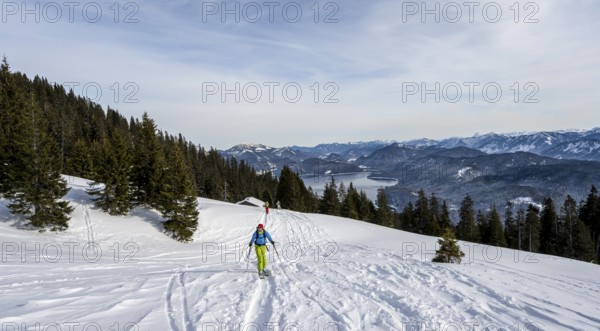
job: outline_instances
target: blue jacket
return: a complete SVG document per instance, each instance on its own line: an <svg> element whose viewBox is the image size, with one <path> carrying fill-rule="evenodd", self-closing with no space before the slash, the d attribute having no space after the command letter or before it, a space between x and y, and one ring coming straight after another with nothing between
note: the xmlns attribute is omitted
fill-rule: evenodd
<svg viewBox="0 0 600 331"><path fill-rule="evenodd" d="M274 242L271 237L269 233L265 230L261 233L258 232L258 230L253 233L253 235L251 241L250 240L250 245L255 244L261 246L266 244L266 243L267 238L272 245Z"/></svg>

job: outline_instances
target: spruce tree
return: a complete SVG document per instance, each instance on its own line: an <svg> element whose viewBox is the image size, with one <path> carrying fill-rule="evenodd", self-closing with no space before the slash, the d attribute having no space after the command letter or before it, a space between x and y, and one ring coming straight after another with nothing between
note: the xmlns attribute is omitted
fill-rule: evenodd
<svg viewBox="0 0 600 331"><path fill-rule="evenodd" d="M345 186L344 182L340 182L338 189L338 198L340 201L341 202L345 200L347 194L347 190Z"/></svg>
<svg viewBox="0 0 600 331"><path fill-rule="evenodd" d="M384 189L382 188L378 190L376 204L377 210L375 216L376 222L381 225L394 228L394 221L392 212L389 206L389 203Z"/></svg>
<svg viewBox="0 0 600 331"><path fill-rule="evenodd" d="M414 207L411 201L409 201L409 202L405 207L402 212L402 229L406 231L413 232L417 232L418 227L415 219L414 212L415 214Z"/></svg>
<svg viewBox="0 0 600 331"><path fill-rule="evenodd" d="M443 226L445 227L440 226L441 218L441 212L438 199L434 192L432 193L429 199L430 212L431 216L431 228L430 235L441 236L443 233L444 228L449 226Z"/></svg>
<svg viewBox="0 0 600 331"><path fill-rule="evenodd" d="M355 219L359 219L359 214L358 209L359 211L358 203L359 205L360 196L358 192L354 187L352 183L350 183L346 196L342 203L342 216L345 217Z"/></svg>
<svg viewBox="0 0 600 331"><path fill-rule="evenodd" d="M507 245L507 247L514 249L518 249L518 230L517 223L514 217L513 210L513 205L510 201L506 203L505 211L504 224L504 229Z"/></svg>
<svg viewBox="0 0 600 331"><path fill-rule="evenodd" d="M595 247L595 251L596 261L600 261L600 197L597 188L593 185L590 190L590 192L585 202L581 205L580 210L580 218L588 228L590 232L591 236L593 242Z"/></svg>
<svg viewBox="0 0 600 331"><path fill-rule="evenodd" d="M292 170L286 165L282 169L277 187L276 200L281 203L282 208L287 209L296 210L298 206L297 200L299 196L299 194L296 189L295 184L294 174Z"/></svg>
<svg viewBox="0 0 600 331"><path fill-rule="evenodd" d="M539 252L540 243L539 236L540 230L539 209L531 204L530 203L526 211L525 220L525 234L524 241L526 242L526 246L529 252Z"/></svg>
<svg viewBox="0 0 600 331"><path fill-rule="evenodd" d="M225 184L227 180L226 174L227 170L227 166L223 159L220 155L217 150L211 148L209 152L208 152L204 161L205 165L203 174L204 182L202 183L205 196L212 199L225 200Z"/></svg>
<svg viewBox="0 0 600 331"><path fill-rule="evenodd" d="M16 182L18 175L21 174L21 170L30 165L32 155L29 154L31 145L30 140L31 128L28 109L29 105L26 100L25 96L17 85L10 71L10 68L4 56L0 69L0 194L9 192Z"/></svg>
<svg viewBox="0 0 600 331"><path fill-rule="evenodd" d="M0 66L0 197L8 190L7 183L8 170L7 168L9 152L8 150L9 146L9 136L10 134L8 126L9 113L13 107L9 104L14 101L9 94L10 88L14 89L13 82L9 71L9 67L5 56L1 65Z"/></svg>
<svg viewBox="0 0 600 331"><path fill-rule="evenodd" d="M68 228L69 215L73 209L66 201L60 201L69 191L65 181L60 174L60 154L55 143L47 134L47 123L42 112L35 101L32 95L26 109L14 109L19 117L14 118L16 127L24 131L10 135L13 147L10 156L13 161L7 167L8 190L5 195L11 200L8 206L13 213L25 215L32 226L43 229L48 228L53 231L61 231Z"/></svg>
<svg viewBox="0 0 600 331"><path fill-rule="evenodd" d="M67 162L67 173L76 176L80 176L84 178L93 179L94 167L93 163L93 159L89 145L84 139L80 138L76 140L73 146L70 157Z"/></svg>
<svg viewBox="0 0 600 331"><path fill-rule="evenodd" d="M136 205L145 205L153 207L158 207L160 196L161 185L160 181L165 164L163 148L159 140L155 123L145 112L142 119L141 127L136 137L134 137L134 159L132 173L132 178L134 193L134 201Z"/></svg>
<svg viewBox="0 0 600 331"><path fill-rule="evenodd" d="M340 215L341 208L340 199L339 201L337 186L334 178L332 176L331 182L326 184L321 200L319 209L321 213L329 215L338 216Z"/></svg>
<svg viewBox="0 0 600 331"><path fill-rule="evenodd" d="M478 210L476 217L476 228L478 229L477 234L478 232L479 236L476 240L476 242L477 242L485 244L490 244L490 222L488 217L480 210Z"/></svg>
<svg viewBox="0 0 600 331"><path fill-rule="evenodd" d="M185 162L183 154L179 145L175 145L169 154L169 165L163 173L162 183L159 208L165 221L163 222L165 230L171 237L179 241L188 242L192 240L192 237L198 226L198 216L196 192L194 185L194 181L190 170Z"/></svg>
<svg viewBox="0 0 600 331"><path fill-rule="evenodd" d="M128 214L132 206L131 178L131 151L123 134L119 131L114 131L110 141L105 140L97 144L96 154L101 160L97 163L95 175L95 182L90 183L91 188L87 191L90 195L95 196L94 203L104 211L112 215L124 215Z"/></svg>
<svg viewBox="0 0 600 331"><path fill-rule="evenodd" d="M576 220L576 223L573 230L573 252L574 250L573 258L587 262L599 263L595 258L594 249L594 244L592 240L588 230L584 223L580 220Z"/></svg>
<svg viewBox="0 0 600 331"><path fill-rule="evenodd" d="M319 196L313 191L312 187L309 186L306 192L306 212L311 213L318 213L319 209Z"/></svg>
<svg viewBox="0 0 600 331"><path fill-rule="evenodd" d="M489 235L488 239L490 244L501 247L506 247L507 245L502 224L500 220L500 216L497 210L495 205L493 205L488 215L489 223Z"/></svg>
<svg viewBox="0 0 600 331"><path fill-rule="evenodd" d="M558 218L558 246L560 255L565 257L572 258L575 256L574 245L574 233L579 221L576 201L569 195L568 195L564 202L564 203L560 210L560 214Z"/></svg>
<svg viewBox="0 0 600 331"><path fill-rule="evenodd" d="M547 197L543 202L543 207L540 218L541 229L540 234L540 252L544 254L557 254L557 241L558 237L557 230L557 216L555 207L553 201L551 197Z"/></svg>
<svg viewBox="0 0 600 331"><path fill-rule="evenodd" d="M521 250L525 247L527 247L526 242L526 212L521 207L517 212L517 217L516 221L517 227L517 245L516 249Z"/></svg>
<svg viewBox="0 0 600 331"><path fill-rule="evenodd" d="M358 211L359 219L370 223L374 223L374 216L376 212L375 207L373 203L368 197L365 191L361 190L359 194Z"/></svg>
<svg viewBox="0 0 600 331"><path fill-rule="evenodd" d="M465 254L462 251L456 240L455 236L453 232L450 228L446 228L443 233L442 238L438 240L439 248L436 252L436 256L432 260L433 262L446 263L455 263L460 264Z"/></svg>
<svg viewBox="0 0 600 331"><path fill-rule="evenodd" d="M460 219L457 225L456 230L456 234L459 239L467 241L475 242L479 242L479 232L477 227L475 223L473 205L473 201L468 193L463 200L459 211L459 215Z"/></svg>
<svg viewBox="0 0 600 331"><path fill-rule="evenodd" d="M284 166L281 172L277 186L276 198L275 200L281 203L282 208L304 212L316 212L318 207L319 202L318 198L312 189L307 189L302 178L289 167L288 166Z"/></svg>
<svg viewBox="0 0 600 331"><path fill-rule="evenodd" d="M423 189L419 190L414 213L415 221L418 227L418 233L428 235L433 235L435 231L431 213L428 200Z"/></svg>
<svg viewBox="0 0 600 331"><path fill-rule="evenodd" d="M442 208L441 209L439 226L442 231L447 228L451 228L452 227L449 209L447 204L445 200L444 200L442 204Z"/></svg>
<svg viewBox="0 0 600 331"><path fill-rule="evenodd" d="M293 173L295 191L297 192L298 198L298 206L297 211L306 212L314 212L316 208L315 206L318 205L318 199L315 194L309 191L306 187L303 180L297 173Z"/></svg>

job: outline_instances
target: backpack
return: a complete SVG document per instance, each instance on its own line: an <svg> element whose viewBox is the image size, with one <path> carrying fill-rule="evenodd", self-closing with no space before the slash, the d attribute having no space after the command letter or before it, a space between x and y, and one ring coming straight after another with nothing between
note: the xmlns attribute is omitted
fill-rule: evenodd
<svg viewBox="0 0 600 331"><path fill-rule="evenodd" d="M264 229L262 234L258 232L258 230L255 231L256 237L255 241L254 239L254 244L256 244L256 241L260 238L264 239L264 244L262 245L266 245L267 241L266 234L266 229L265 231Z"/></svg>

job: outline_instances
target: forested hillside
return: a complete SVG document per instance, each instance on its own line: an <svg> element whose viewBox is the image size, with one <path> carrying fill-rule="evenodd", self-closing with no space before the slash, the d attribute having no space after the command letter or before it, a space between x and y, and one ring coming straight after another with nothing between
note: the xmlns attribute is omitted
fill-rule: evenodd
<svg viewBox="0 0 600 331"><path fill-rule="evenodd" d="M141 118L126 118L113 108L104 109L99 105L66 90L62 86L49 83L47 79L36 76L32 79L18 72L11 72L8 62L4 57L0 73L0 193L11 201L10 208L14 214L24 216L34 228L63 230L67 227L70 209L67 203L61 200L68 190L60 174L89 178L98 184L90 186L90 192L96 196L96 205L112 215L125 215L135 206L142 205L153 207L161 211L166 220L165 226L174 237L186 241L190 235L185 229L194 229L197 219L195 196L236 202L247 196L275 197L278 181L269 174L259 174L244 162L224 158L214 149L208 149L186 140L183 136L161 131L147 113Z"/></svg>

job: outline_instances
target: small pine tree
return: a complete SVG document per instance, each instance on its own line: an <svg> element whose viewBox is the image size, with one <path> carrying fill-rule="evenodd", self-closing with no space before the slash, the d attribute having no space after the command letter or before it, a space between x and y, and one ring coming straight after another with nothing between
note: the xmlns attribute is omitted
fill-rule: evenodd
<svg viewBox="0 0 600 331"><path fill-rule="evenodd" d="M465 254L463 253L458 244L453 231L449 228L445 228L442 238L437 241L440 247L436 252L436 256L432 260L433 262L448 263L455 263L460 264Z"/></svg>

